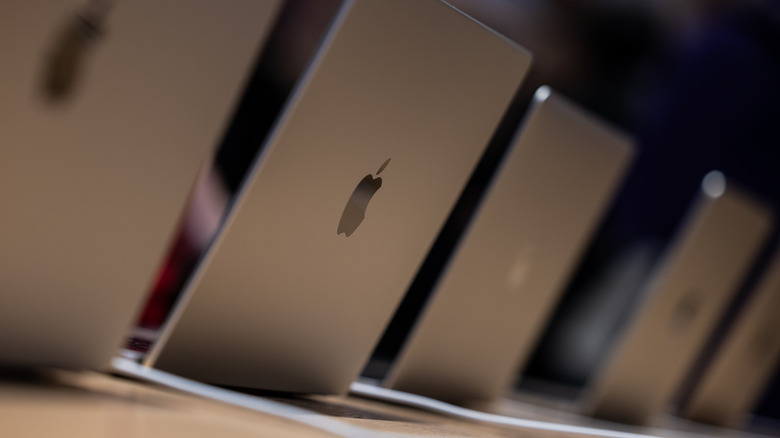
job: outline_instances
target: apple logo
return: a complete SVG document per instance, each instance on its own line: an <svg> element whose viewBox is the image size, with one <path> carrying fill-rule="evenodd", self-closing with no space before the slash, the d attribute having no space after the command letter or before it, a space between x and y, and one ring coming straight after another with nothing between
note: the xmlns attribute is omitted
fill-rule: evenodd
<svg viewBox="0 0 780 438"><path fill-rule="evenodd" d="M71 97L81 81L89 53L98 40L103 36L105 27L105 19L111 5L104 2L91 2L67 21L57 35L53 45L45 60L43 80L43 88L44 96L51 102L63 101Z"/></svg>
<svg viewBox="0 0 780 438"><path fill-rule="evenodd" d="M376 173L376 178L369 174L364 177L358 184L351 195L343 211L337 230L337 234L344 233L347 237L351 235L362 222L365 216L365 212L369 202L382 185L382 179L378 176L386 167L390 163L389 157L380 167Z"/></svg>
<svg viewBox="0 0 780 438"><path fill-rule="evenodd" d="M674 332L680 334L689 326L700 312L703 303L700 298L698 293L694 291L691 291L682 296L672 311L671 318L671 325Z"/></svg>

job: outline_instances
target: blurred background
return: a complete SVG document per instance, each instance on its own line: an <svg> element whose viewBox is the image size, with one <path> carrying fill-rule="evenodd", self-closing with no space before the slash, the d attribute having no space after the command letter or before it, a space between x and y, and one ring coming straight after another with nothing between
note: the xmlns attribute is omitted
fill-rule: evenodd
<svg viewBox="0 0 780 438"><path fill-rule="evenodd" d="M750 0L448 0L453 5L534 53L534 65L456 206L364 372L368 376L381 377L400 348L502 156L535 91L540 85L549 85L596 114L636 136L639 156L561 299L531 358L518 375L519 390L576 396L606 356L641 301L640 290L695 195L702 177L711 169L719 169L739 185L776 208L780 203L780 2ZM219 222L222 213L237 190L284 103L315 52L341 2L337 0L287 0L217 154L214 167L203 174L179 236L161 273L140 326L153 330L159 327ZM696 367L703 367L747 297L768 255L777 244L776 233L760 261L739 292ZM756 410L764 422L780 421L780 377L776 376ZM694 385L698 373L692 372L687 386Z"/></svg>

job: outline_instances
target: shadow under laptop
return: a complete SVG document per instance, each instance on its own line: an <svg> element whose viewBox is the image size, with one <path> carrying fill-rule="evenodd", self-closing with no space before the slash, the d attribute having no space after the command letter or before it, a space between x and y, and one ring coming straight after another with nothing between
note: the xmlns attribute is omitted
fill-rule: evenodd
<svg viewBox="0 0 780 438"><path fill-rule="evenodd" d="M0 391L6 395L15 394L14 399L19 402L39 403L66 400L71 403L76 403L94 405L141 405L158 409L174 410L179 409L175 403L151 395L140 397L136 394L125 390L124 385L137 380L114 374L110 378L103 374L87 371L77 371L42 367L0 366ZM116 378L125 383L116 383Z"/></svg>
<svg viewBox="0 0 780 438"><path fill-rule="evenodd" d="M222 388L245 394L264 398L273 401L300 408L331 417L364 420L395 422L422 423L421 421L408 416L404 416L383 412L383 407L378 403L375 410L365 408L366 402L361 400L360 407L356 406L349 397L305 395L274 391L252 389L239 387L221 386Z"/></svg>

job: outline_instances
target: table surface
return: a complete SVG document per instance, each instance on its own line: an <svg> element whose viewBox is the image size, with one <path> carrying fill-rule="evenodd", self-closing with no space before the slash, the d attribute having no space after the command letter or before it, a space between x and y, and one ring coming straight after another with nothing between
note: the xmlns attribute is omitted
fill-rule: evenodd
<svg viewBox="0 0 780 438"><path fill-rule="evenodd" d="M126 438L143 437L189 438L210 437L281 437L302 438L335 436L330 433L290 419L180 392L155 385L100 373L51 370L33 379L3 376L0 380L0 437L38 437L55 436L93 438L114 437ZM367 436L386 433L412 437L446 436L451 437L537 437L588 436L582 435L489 425L466 421L416 409L352 396L312 396L304 398L269 398L289 405L308 410L313 417L319 416L364 430ZM577 417L559 410L542 407L516 400L503 403L500 409L505 413L538 420L577 423ZM702 436L701 431L695 433L654 429L639 432L657 435L687 437ZM720 431L716 434L723 436L736 436L736 432Z"/></svg>

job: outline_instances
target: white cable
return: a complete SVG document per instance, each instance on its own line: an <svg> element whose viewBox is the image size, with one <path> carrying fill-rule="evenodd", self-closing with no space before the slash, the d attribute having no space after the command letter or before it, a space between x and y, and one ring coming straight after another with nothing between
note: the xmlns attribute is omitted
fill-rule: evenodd
<svg viewBox="0 0 780 438"><path fill-rule="evenodd" d="M427 397L381 387L364 383L356 382L351 385L350 390L351 394L388 402L410 406L454 417L478 422L529 429L612 438L659 438L653 435L640 434L599 428L578 426L558 423L532 420L487 413L461 407Z"/></svg>
<svg viewBox="0 0 780 438"><path fill-rule="evenodd" d="M321 430L337 436L349 438L387 438L410 437L405 435L383 432L353 425L345 422L336 420L310 410L295 407L282 403L225 389L184 378L156 369L145 366L122 357L115 357L112 361L113 368L119 373L194 395L216 400L271 415L283 418Z"/></svg>

